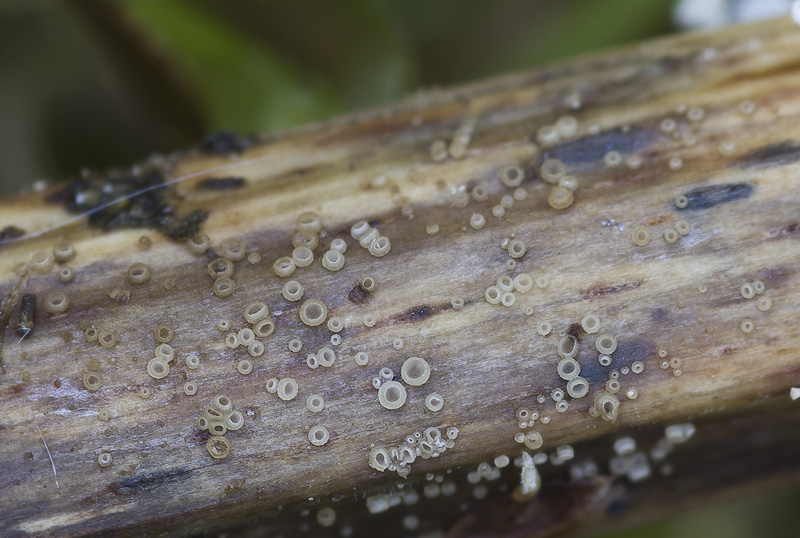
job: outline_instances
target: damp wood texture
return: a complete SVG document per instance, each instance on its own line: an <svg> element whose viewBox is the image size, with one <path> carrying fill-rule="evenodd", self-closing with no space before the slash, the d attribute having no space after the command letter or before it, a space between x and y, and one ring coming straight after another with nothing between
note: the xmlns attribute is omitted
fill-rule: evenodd
<svg viewBox="0 0 800 538"><path fill-rule="evenodd" d="M234 535L317 536L535 536L626 527L697 503L800 484L799 430L800 316L800 28L779 20L710 34L680 36L448 90L423 91L393 106L265 137L212 136L199 147L115 170L88 173L46 190L0 200L0 285L2 334L0 390L0 536L192 535L233 529Z"/></svg>

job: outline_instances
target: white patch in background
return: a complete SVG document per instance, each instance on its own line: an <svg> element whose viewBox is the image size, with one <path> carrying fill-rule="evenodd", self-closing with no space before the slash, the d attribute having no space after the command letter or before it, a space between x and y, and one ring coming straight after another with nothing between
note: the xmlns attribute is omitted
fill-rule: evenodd
<svg viewBox="0 0 800 538"><path fill-rule="evenodd" d="M739 23L752 22L769 18L785 16L791 12L793 18L800 24L800 0L746 0L678 0L675 4L673 10L673 20L680 29L713 29Z"/></svg>

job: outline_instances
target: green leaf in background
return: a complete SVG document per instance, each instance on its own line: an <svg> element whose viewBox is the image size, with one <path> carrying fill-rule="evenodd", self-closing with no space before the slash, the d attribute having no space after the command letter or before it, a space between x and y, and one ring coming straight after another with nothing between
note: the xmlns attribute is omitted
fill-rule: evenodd
<svg viewBox="0 0 800 538"><path fill-rule="evenodd" d="M150 0L124 3L127 13L146 30L148 34L163 46L165 53L173 56L173 64L184 71L205 104L206 124L210 130L233 129L242 133L268 131L286 128L333 115L343 109L341 100L326 82L298 68L294 69L271 50L207 12L186 2Z"/></svg>

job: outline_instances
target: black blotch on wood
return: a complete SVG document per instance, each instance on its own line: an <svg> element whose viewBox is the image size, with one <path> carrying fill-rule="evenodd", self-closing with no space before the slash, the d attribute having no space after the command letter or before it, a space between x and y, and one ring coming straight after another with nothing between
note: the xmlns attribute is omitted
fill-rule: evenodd
<svg viewBox="0 0 800 538"><path fill-rule="evenodd" d="M223 177L221 178L210 178L200 181L196 185L197 190L223 191L226 190L234 190L242 188L246 185L246 180L242 177Z"/></svg>
<svg viewBox="0 0 800 538"><path fill-rule="evenodd" d="M641 340L627 341L619 340L617 350L614 351L612 365L608 367L601 366L597 359L597 353L594 347L594 341L592 341L592 347L589 353L586 352L587 347L582 348L583 353L579 353L577 359L580 363L581 367L581 376L585 378L589 383L605 383L608 379L608 373L610 369L614 369L618 370L624 366L630 366L633 362L638 361L645 362L654 352L654 347L652 343L647 341Z"/></svg>
<svg viewBox="0 0 800 538"><path fill-rule="evenodd" d="M663 324L667 322L669 317L669 313L664 307L658 307L651 310L651 319L654 323L659 324Z"/></svg>
<svg viewBox="0 0 800 538"><path fill-rule="evenodd" d="M597 297L602 297L619 292L632 290L638 288L643 282L635 281L637 282L628 282L610 286L597 286L581 292L581 298L585 300Z"/></svg>
<svg viewBox="0 0 800 538"><path fill-rule="evenodd" d="M111 492L117 495L129 495L153 489L177 481L187 479L193 470L182 468L178 468L146 474L137 475L111 483L108 488Z"/></svg>
<svg viewBox="0 0 800 538"><path fill-rule="evenodd" d="M542 161L547 158L556 158L570 165L571 169L577 166L583 165L595 167L598 162L602 162L606 154L613 149L624 155L639 153L647 149L652 142L657 138L656 132L650 129L643 129L631 128L625 131L618 129L601 132L595 135L587 136L550 148L544 153Z"/></svg>
<svg viewBox="0 0 800 538"><path fill-rule="evenodd" d="M17 334L23 338L29 335L34 327L34 321L36 302L36 295L32 294L24 294L21 300L21 308L19 320L17 326Z"/></svg>
<svg viewBox="0 0 800 538"><path fill-rule="evenodd" d="M348 299L352 302L359 305L364 304L369 301L370 297L370 293L362 289L359 284L356 284L348 294Z"/></svg>
<svg viewBox="0 0 800 538"><path fill-rule="evenodd" d="M738 183L734 184L723 184L697 188L685 193L688 202L686 206L682 208L675 207L678 211L695 210L702 210L710 208L719 204L746 199L753 195L754 189L752 185L748 183Z"/></svg>
<svg viewBox="0 0 800 538"><path fill-rule="evenodd" d="M744 169L777 166L785 166L800 160L800 144L792 141L784 141L757 149L737 159L737 164Z"/></svg>
<svg viewBox="0 0 800 538"><path fill-rule="evenodd" d="M25 234L24 230L12 225L0 229L0 241L19 238Z"/></svg>
<svg viewBox="0 0 800 538"><path fill-rule="evenodd" d="M113 172L106 174L87 174L75 179L56 191L46 196L46 201L64 206L69 212L77 214L86 214L89 225L107 230L117 228L155 228L168 237L177 240L186 239L195 235L200 229L208 214L200 209L180 219L176 214L174 204L178 201L171 189L167 186L163 174L157 170L147 170L139 173L125 172Z"/></svg>
<svg viewBox="0 0 800 538"><path fill-rule="evenodd" d="M254 144L254 137L241 137L234 132L226 131L208 134L197 146L200 151L206 154L215 155L226 155L232 153L240 153Z"/></svg>
<svg viewBox="0 0 800 538"><path fill-rule="evenodd" d="M436 309L430 306L422 305L420 306L416 306L399 315L395 320L397 322L411 322L411 323L427 319L436 313Z"/></svg>
<svg viewBox="0 0 800 538"><path fill-rule="evenodd" d="M584 329L580 323L572 323L567 330L567 334L572 336L576 338L580 342L585 333Z"/></svg>

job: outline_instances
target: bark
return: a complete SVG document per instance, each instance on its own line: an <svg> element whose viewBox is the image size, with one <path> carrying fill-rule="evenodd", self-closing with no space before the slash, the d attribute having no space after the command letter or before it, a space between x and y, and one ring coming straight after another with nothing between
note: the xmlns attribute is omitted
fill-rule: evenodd
<svg viewBox="0 0 800 538"><path fill-rule="evenodd" d="M59 188L0 200L0 279L3 375L0 379L0 532L3 536L180 535L237 528L240 535L404 535L439 530L448 536L543 536L577 529L587 533L634 524L709 500L797 485L800 475L797 453L799 407L788 395L800 383L798 162L800 158L800 30L785 19L713 33L673 37L546 68L452 89L425 91L391 107L257 139L211 138L199 149L152 158L135 169L89 174ZM400 446L408 434L431 427L460 430L454 446L432 459L417 458L407 479L369 467L371 446ZM322 228L314 263L291 276L306 286L303 301L285 300L272 262L291 253L296 220L306 210L321 215ZM215 394L226 394L244 417L244 427L225 435L232 447L228 458L212 459L196 421ZM253 299L267 302L276 327L258 358L228 347L216 322L227 318L235 331L247 327L242 310ZM425 386L405 386L409 397L401 409L383 409L372 381L384 366L399 374L405 358L424 357L433 370ZM591 387L560 413L550 394L567 383L557 374L559 332L577 336L581 374ZM207 267L231 238L241 238L254 256L235 263L235 292L227 299L213 294ZM547 203L552 186L541 179L541 164L559 158L579 183L572 206L558 211ZM55 274L63 265L37 272L34 254L65 240L75 246L74 281L63 284ZM538 467L542 489L531 500L515 500L521 471L512 463L524 451L551 456ZM156 380L146 373L161 322L174 328L175 359L167 376ZM487 302L484 292L502 276L524 273L536 282L509 307ZM326 325L308 327L299 318L300 304L313 297L346 323L336 346ZM392 241L389 254L374 258L351 237L351 226L364 219ZM596 395L606 389L612 371L619 372L618 413L614 422L592 415ZM492 213L514 191L499 180L502 170L514 164L524 169L523 194L500 218ZM631 477L611 465L616 439L633 437L639 461ZM673 424L692 424L696 433L663 457L650 452ZM328 272L318 261L336 237L348 242L344 269ZM567 115L577 118L577 130L548 145L539 130ZM213 244L206 255L193 255L179 239L201 225ZM264 389L268 378L295 378L300 394L287 402ZM17 332L24 294L36 295L33 330L21 339ZM601 333L618 339L610 367L600 365L594 342ZM338 353L334 366L309 369L305 358L326 345ZM114 332L117 344L109 349L85 339L85 327ZM70 307L60 315L46 312L44 299L55 290L67 295ZM137 261L152 268L149 283L133 285L125 275ZM531 450L513 439L518 432L540 432L544 447ZM520 239L528 250L511 265L502 239ZM319 424L331 433L325 446L311 446L307 431ZM521 430L516 414L521 407L540 413L535 425ZM601 332L587 335L579 324L588 312L600 317ZM322 394L326 407L317 414L305 408L308 395ZM439 412L426 410L425 397L435 391L445 400ZM745 299L742 284L763 281L764 293ZM651 232L650 242L640 247L631 238L639 226ZM378 289L368 293L357 286L364 275L375 275ZM391 504L385 512L368 514L366 498ZM685 222L691 229L672 244L663 238ZM452 150L442 162L433 160L437 139ZM99 391L85 388L86 373L102 377ZM199 369L185 366L190 352L201 354ZM241 359L253 360L248 376L236 371ZM304 343L300 354L287 349L293 336ZM493 471L500 455L510 456L512 464ZM485 227L471 227L473 213L485 216ZM198 384L195 396L183 393L187 380ZM97 463L103 451L114 458L107 468ZM536 331L542 321L553 325L547 337ZM336 522L325 528L325 515L333 507ZM354 362L359 351L368 353L369 365ZM458 145L473 124L463 157ZM126 201L97 208L120 194ZM628 372L638 360L644 372Z"/></svg>

